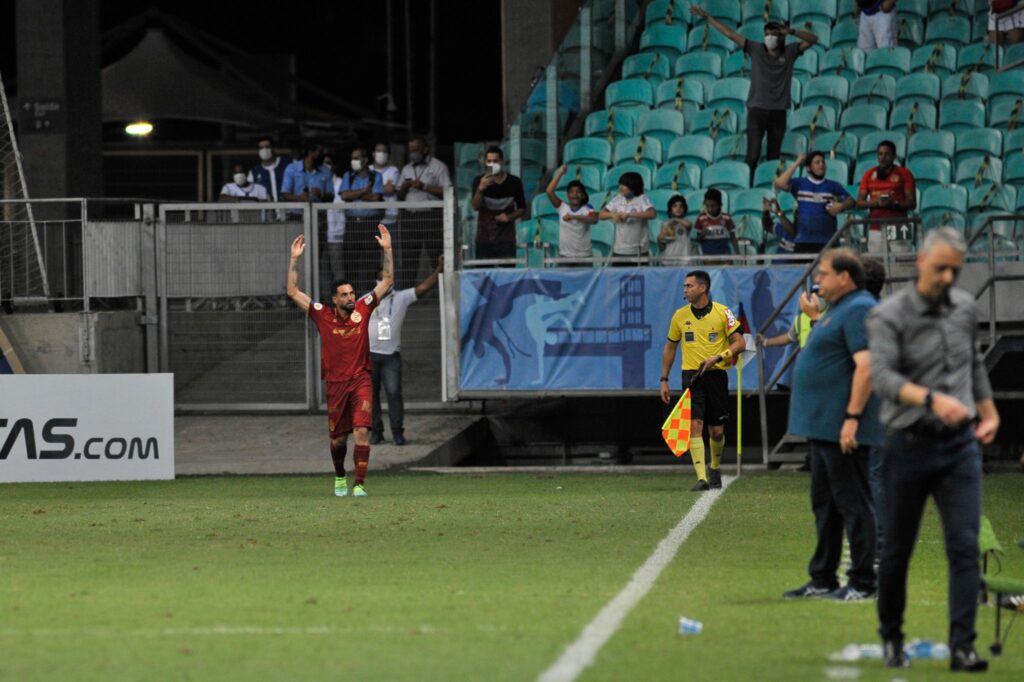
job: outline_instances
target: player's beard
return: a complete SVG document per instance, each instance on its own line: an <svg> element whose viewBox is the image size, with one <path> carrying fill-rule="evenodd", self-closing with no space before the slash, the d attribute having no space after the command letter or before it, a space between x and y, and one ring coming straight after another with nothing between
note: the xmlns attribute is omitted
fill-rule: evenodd
<svg viewBox="0 0 1024 682"><path fill-rule="evenodd" d="M343 310L350 313L355 309L356 304L353 300L353 302L343 304L339 307Z"/></svg>

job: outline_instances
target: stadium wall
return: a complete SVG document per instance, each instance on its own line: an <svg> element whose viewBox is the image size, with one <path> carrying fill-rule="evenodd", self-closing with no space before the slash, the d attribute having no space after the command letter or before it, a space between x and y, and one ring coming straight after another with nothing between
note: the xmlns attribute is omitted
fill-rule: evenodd
<svg viewBox="0 0 1024 682"><path fill-rule="evenodd" d="M139 323L139 313L132 311L104 311L106 312L8 315L5 320L12 345L17 348L26 373L98 374L103 373L146 373L144 333Z"/></svg>

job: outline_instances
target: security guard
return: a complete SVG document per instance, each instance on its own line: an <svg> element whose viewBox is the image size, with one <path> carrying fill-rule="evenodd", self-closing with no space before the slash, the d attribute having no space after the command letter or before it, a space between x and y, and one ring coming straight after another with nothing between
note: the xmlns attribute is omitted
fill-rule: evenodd
<svg viewBox="0 0 1024 682"><path fill-rule="evenodd" d="M680 340L684 343L682 359L682 386L688 386L695 375L704 371L691 388L691 434L690 451L698 480L691 491L705 491L711 488L721 488L720 460L724 445L724 425L729 416L728 383L726 371L733 356L744 351L746 346L739 321L727 307L710 299L711 280L708 272L697 270L685 275L684 294L689 304L677 310L672 317L663 353L660 392L663 403L670 404L669 375ZM703 428L705 421L709 423L711 456L710 471L706 471L703 437Z"/></svg>

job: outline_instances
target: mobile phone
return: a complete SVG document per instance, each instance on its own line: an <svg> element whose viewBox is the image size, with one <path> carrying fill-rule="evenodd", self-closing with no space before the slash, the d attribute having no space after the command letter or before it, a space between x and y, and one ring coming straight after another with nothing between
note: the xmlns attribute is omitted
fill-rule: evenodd
<svg viewBox="0 0 1024 682"><path fill-rule="evenodd" d="M820 286L818 284L814 284L809 288L809 293L814 294L818 294L820 290Z"/></svg>

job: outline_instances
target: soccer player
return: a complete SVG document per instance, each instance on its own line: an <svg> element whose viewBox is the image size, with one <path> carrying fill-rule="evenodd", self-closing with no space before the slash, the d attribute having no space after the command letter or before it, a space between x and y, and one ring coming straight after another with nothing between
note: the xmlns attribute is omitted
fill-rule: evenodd
<svg viewBox="0 0 1024 682"><path fill-rule="evenodd" d="M312 304L309 296L298 289L297 263L305 248L305 238L301 234L293 241L287 280L287 294L303 312L308 314L316 325L321 339L322 376L327 385L330 450L336 474L335 495L343 498L348 492L344 463L349 433L354 433L354 497L367 496L364 484L369 460L372 394L368 328L371 314L394 281L391 235L385 225L377 225L380 235L375 237L385 255L380 281L375 288L357 301L354 287L344 279L332 283L331 309L318 302Z"/></svg>
<svg viewBox="0 0 1024 682"><path fill-rule="evenodd" d="M729 416L728 384L726 371L730 365L729 359L746 349L739 321L727 307L710 299L711 280L707 271L695 270L687 274L684 283L684 294L689 304L677 310L672 318L663 352L660 392L663 403L670 404L669 375L680 340L684 343L682 361L682 384L685 389L696 374L704 370L691 389L691 430L690 451L698 481L690 491L705 491L711 488L721 488L720 460L724 445L724 424ZM704 421L709 423L711 456L710 469L706 471L703 435Z"/></svg>

